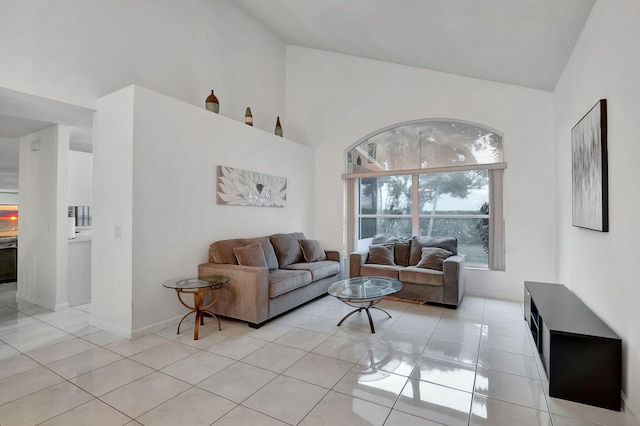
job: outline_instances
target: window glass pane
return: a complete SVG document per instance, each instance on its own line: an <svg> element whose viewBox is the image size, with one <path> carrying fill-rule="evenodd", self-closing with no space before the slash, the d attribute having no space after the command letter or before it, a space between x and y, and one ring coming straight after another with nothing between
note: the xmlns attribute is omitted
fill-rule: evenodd
<svg viewBox="0 0 640 426"><path fill-rule="evenodd" d="M16 237L18 234L18 205L0 205L0 237Z"/></svg>
<svg viewBox="0 0 640 426"><path fill-rule="evenodd" d="M412 235L412 223L411 218L400 218L378 217L376 218L360 218L360 233L359 238L360 240L373 237L376 234L383 233L401 237L406 237L410 238Z"/></svg>
<svg viewBox="0 0 640 426"><path fill-rule="evenodd" d="M429 236L436 238L453 237L458 239L458 252L465 255L465 261L468 266L482 266L486 267L488 264L488 241L489 233L488 218L469 219L465 218L421 218L419 222L420 224L420 235Z"/></svg>
<svg viewBox="0 0 640 426"><path fill-rule="evenodd" d="M470 171L446 173L424 174L419 176L419 207L420 215L475 215L482 214L481 207L489 202L489 176L487 170L474 170Z"/></svg>
<svg viewBox="0 0 640 426"><path fill-rule="evenodd" d="M377 223L378 219L374 217L372 218L361 218L359 221L359 239L363 239L372 238L377 233Z"/></svg>
<svg viewBox="0 0 640 426"><path fill-rule="evenodd" d="M499 163L503 161L502 148L502 136L489 129L470 123L451 120L423 120L416 122L404 123L392 128L386 129L368 138L349 151L347 161L347 173L421 169L452 166Z"/></svg>
<svg viewBox="0 0 640 426"><path fill-rule="evenodd" d="M412 203L412 179L410 175L408 176L388 176L360 179L359 186L359 214L411 215Z"/></svg>

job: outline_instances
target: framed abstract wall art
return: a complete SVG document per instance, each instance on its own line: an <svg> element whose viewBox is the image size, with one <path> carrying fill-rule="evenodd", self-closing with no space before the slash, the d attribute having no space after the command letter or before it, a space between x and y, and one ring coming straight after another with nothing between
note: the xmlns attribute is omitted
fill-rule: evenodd
<svg viewBox="0 0 640 426"><path fill-rule="evenodd" d="M607 112L606 99L601 99L573 128L571 132L572 152L572 222L573 226L585 228L608 233L609 228L608 201Z"/></svg>
<svg viewBox="0 0 640 426"><path fill-rule="evenodd" d="M242 205L249 206L276 207L284 207L286 203L287 193L287 179L285 178L236 168L222 166L217 166L216 204Z"/></svg>

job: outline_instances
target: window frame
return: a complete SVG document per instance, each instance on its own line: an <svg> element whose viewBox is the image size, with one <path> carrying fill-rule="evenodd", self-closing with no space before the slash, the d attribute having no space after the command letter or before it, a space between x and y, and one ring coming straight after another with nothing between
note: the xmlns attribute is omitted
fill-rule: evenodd
<svg viewBox="0 0 640 426"><path fill-rule="evenodd" d="M348 252L356 252L358 245L359 219L363 217L379 218L384 217L390 217L396 219L412 219L412 235L418 235L420 219L435 217L481 219L486 215L420 215L418 202L412 202L412 210L410 215L369 214L361 215L358 210L359 206L359 193L358 180L362 178L412 175L412 200L418 200L419 180L420 175L429 174L476 170L487 170L489 178L489 200L490 212L488 216L490 233L489 244L489 254L487 267L479 266L468 266L472 269L505 270L505 246L503 193L504 172L507 166L505 162L498 162L484 164L441 166L407 170L371 171L346 173L342 175L345 183L345 200L346 206L345 225L347 248ZM349 154L353 149L374 136L394 128L416 123L434 121L434 119L425 119L396 124L375 132L363 138L345 150L345 170L350 170L349 159ZM504 139L501 133L482 125L453 119L437 119L443 121L471 124L494 133ZM504 159L504 146L502 152Z"/></svg>

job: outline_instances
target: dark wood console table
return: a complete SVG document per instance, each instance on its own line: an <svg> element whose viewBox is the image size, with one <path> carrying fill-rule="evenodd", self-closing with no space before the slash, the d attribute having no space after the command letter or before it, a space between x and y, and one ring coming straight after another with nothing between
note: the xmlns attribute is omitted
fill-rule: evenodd
<svg viewBox="0 0 640 426"><path fill-rule="evenodd" d="M621 407L621 362L622 356L621 339L602 321L574 294L563 285L525 281L524 293L525 320L528 324L549 380L549 396L620 411Z"/></svg>

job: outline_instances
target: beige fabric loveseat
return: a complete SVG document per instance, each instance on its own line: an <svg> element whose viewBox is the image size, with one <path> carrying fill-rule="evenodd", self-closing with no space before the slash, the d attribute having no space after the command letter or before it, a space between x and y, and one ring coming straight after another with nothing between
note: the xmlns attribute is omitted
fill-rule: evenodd
<svg viewBox="0 0 640 426"><path fill-rule="evenodd" d="M374 236L369 251L350 253L350 277L369 276L381 276L401 280L403 284L402 290L394 295L398 297L437 303L453 308L458 306L464 294L465 283L464 256L457 253L457 238L445 238L439 239L415 236L410 239L396 237L384 234Z"/></svg>
<svg viewBox="0 0 640 426"><path fill-rule="evenodd" d="M324 251L316 240L307 240L302 233L279 234L257 238L224 240L212 243L209 249L209 262L199 265L198 275L224 275L230 278L229 284L222 289L220 297L211 309L214 313L248 322L250 327L259 328L265 321L318 297L327 294L328 287L339 279L341 270L339 251Z"/></svg>

